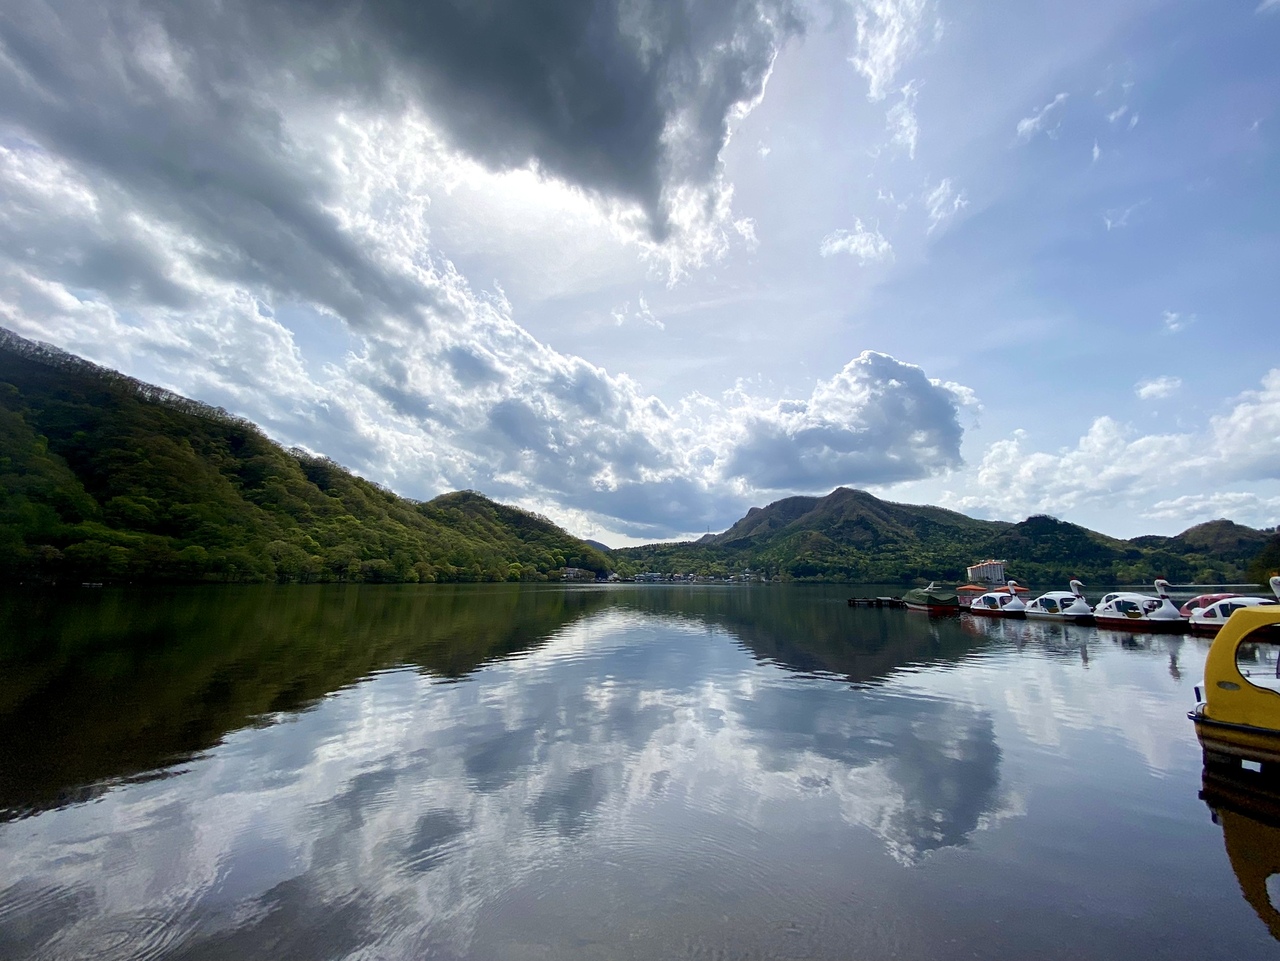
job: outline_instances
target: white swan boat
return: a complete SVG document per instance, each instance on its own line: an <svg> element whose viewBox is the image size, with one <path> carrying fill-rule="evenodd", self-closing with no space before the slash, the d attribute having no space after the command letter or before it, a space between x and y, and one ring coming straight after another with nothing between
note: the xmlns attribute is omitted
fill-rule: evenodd
<svg viewBox="0 0 1280 961"><path fill-rule="evenodd" d="M1187 629L1188 623L1171 601L1168 594L1168 582L1163 579L1157 579L1154 584L1159 595L1155 597L1137 592L1114 592L1106 594L1094 609L1094 619L1098 627L1140 631L1183 632Z"/></svg>
<svg viewBox="0 0 1280 961"><path fill-rule="evenodd" d="M972 614L986 616L1021 618L1026 615L1027 607L1025 602L1017 596L1018 584L1013 580L1009 580L1005 589L988 592L973 599L967 610Z"/></svg>
<svg viewBox="0 0 1280 961"><path fill-rule="evenodd" d="M1233 595L1228 597L1219 599L1193 612L1189 619L1191 632L1205 634L1216 634L1235 610L1250 607L1277 605L1277 600L1255 596L1241 595ZM1269 583L1274 594L1280 600L1280 576L1273 576Z"/></svg>
<svg viewBox="0 0 1280 961"><path fill-rule="evenodd" d="M1094 619L1094 612L1083 596L1083 583L1073 579L1070 583L1071 591L1049 591L1026 604L1025 617L1032 619L1038 619L1062 621L1074 623L1092 623Z"/></svg>

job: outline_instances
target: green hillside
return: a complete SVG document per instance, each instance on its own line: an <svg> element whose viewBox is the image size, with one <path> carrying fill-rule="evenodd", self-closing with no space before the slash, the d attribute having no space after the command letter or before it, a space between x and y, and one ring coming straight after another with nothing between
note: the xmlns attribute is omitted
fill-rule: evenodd
<svg viewBox="0 0 1280 961"><path fill-rule="evenodd" d="M1073 575L1093 584L1149 581L1160 575L1176 582L1239 582L1271 564L1268 533L1218 519L1171 537L1151 536L1122 541L1040 514L1016 524L980 520L943 508L890 503L863 491L839 488L825 497L790 497L753 510L726 531L689 543L652 545L614 551L574 538L545 519L470 492L449 493L426 503L407 500L305 450L284 450L249 422L0 330L0 572L9 582L152 581L331 581L376 582L535 580L555 577L564 566L629 574L647 571L721 576L747 569L782 579L867 582L962 579L965 566L990 555L1007 559L1010 576L1036 584L1064 582Z"/></svg>
<svg viewBox="0 0 1280 961"><path fill-rule="evenodd" d="M825 497L790 497L751 511L726 531L691 542L629 548L612 552L618 569L718 575L749 569L773 578L887 583L920 580L959 581L968 565L988 556L1007 559L1009 575L1029 584L1063 583L1075 576L1093 584L1145 582L1161 576L1176 582L1231 582L1245 579L1250 562L1267 543L1267 534L1223 520L1202 524L1174 537L1148 537L1123 541L1044 515L1036 515L1016 524L979 520L942 508L889 503L863 491L840 488Z"/></svg>
<svg viewBox="0 0 1280 961"><path fill-rule="evenodd" d="M276 445L251 423L0 329L0 572L10 582L162 580L411 582L545 579L566 565L604 573L610 566L603 554L544 519L469 492L444 495L426 503L413 502L356 476L327 459Z"/></svg>

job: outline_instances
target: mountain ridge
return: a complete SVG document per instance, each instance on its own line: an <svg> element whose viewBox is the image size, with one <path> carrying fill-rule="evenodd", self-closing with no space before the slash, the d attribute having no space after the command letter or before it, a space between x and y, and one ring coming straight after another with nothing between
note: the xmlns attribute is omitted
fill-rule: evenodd
<svg viewBox="0 0 1280 961"><path fill-rule="evenodd" d="M963 579L966 567L987 556L1007 559L1009 576L1031 583L1055 583L1078 577L1101 584L1148 581L1161 576L1177 581L1227 582L1248 577L1247 565L1269 541L1269 533L1222 519L1196 525L1175 536L1148 535L1126 541L1044 514L1035 514L1019 522L982 520L938 506L905 504L881 499L865 491L841 487L824 496L791 496L753 509L724 531L689 542L647 545L613 551L615 559L675 573L710 573L743 568L783 578L877 582Z"/></svg>
<svg viewBox="0 0 1280 961"><path fill-rule="evenodd" d="M838 487L826 496L796 495L751 509L727 530L688 542L615 549L574 537L540 516L498 503L473 490L447 493L425 502L414 501L358 476L323 456L276 443L249 421L0 328L0 570L10 581L282 580L420 581L548 579L565 566L626 575L644 570L719 575L750 569L783 579L882 582L962 578L966 566L988 555L1008 558L1010 576L1041 583L1079 576L1100 583L1144 581L1160 575L1176 581L1239 581L1274 536L1222 518L1193 526L1177 535L1118 539L1042 514L1017 522L980 520L944 507L895 503L857 489Z"/></svg>
<svg viewBox="0 0 1280 961"><path fill-rule="evenodd" d="M0 571L9 582L236 581L324 581L397 582L547 579L566 566L606 573L611 567L603 554L539 516L463 490L422 502L409 500L301 448L284 449L247 420L0 329Z"/></svg>

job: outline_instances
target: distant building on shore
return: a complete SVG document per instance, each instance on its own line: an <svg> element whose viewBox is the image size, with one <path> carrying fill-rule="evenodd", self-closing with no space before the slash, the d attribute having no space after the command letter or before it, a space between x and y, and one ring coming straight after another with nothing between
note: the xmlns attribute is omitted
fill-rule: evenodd
<svg viewBox="0 0 1280 961"><path fill-rule="evenodd" d="M1006 583L1005 564L1004 560L989 559L967 568L967 578L972 583L985 583L1002 585Z"/></svg>

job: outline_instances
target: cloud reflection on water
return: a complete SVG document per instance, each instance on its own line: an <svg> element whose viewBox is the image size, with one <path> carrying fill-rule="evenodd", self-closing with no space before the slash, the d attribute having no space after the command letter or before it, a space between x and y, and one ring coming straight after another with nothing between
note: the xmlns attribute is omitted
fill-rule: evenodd
<svg viewBox="0 0 1280 961"><path fill-rule="evenodd" d="M610 610L569 627L528 657L489 665L463 683L441 684L410 671L380 674L278 724L236 732L173 778L123 786L94 801L11 823L0 834L0 851L9 869L7 954L18 957L90 951L98 957L135 956L139 945L118 933L139 921L139 910L172 918L175 942L158 947L160 956L252 956L268 943L278 952L341 957L374 945L387 957L465 954L487 905L545 870L622 850L648 866L661 863L676 836L703 854L705 872L731 872L745 852L732 849L741 838L776 829L779 818L833 819L871 831L903 865L941 847L963 844L998 800L1000 754L988 714L956 700L851 690L832 680L798 678L751 660L719 628ZM55 904L60 921L53 939L37 905Z"/></svg>

